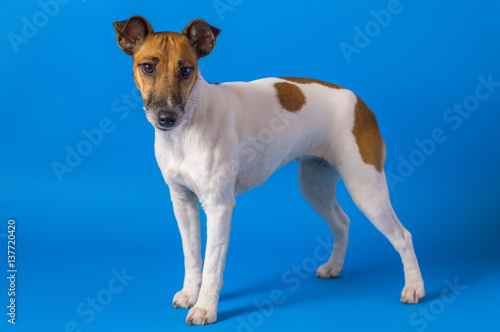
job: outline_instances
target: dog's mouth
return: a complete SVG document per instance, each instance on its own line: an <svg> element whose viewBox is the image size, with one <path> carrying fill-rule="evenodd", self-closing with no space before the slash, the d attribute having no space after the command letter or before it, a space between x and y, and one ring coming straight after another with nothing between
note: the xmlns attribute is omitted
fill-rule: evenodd
<svg viewBox="0 0 500 332"><path fill-rule="evenodd" d="M177 126L173 126L168 128L163 127L159 125L154 125L155 128L161 131L167 132L172 130Z"/></svg>

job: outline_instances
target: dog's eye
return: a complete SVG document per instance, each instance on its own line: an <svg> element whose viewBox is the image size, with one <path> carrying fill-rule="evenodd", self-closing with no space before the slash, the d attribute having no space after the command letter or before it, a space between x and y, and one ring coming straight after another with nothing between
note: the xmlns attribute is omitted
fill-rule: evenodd
<svg viewBox="0 0 500 332"><path fill-rule="evenodd" d="M190 76L192 72L193 68L191 67L181 67L180 72L180 73L181 78L186 78Z"/></svg>
<svg viewBox="0 0 500 332"><path fill-rule="evenodd" d="M154 65L150 63L145 63L141 65L143 72L147 74L152 74L154 71Z"/></svg>

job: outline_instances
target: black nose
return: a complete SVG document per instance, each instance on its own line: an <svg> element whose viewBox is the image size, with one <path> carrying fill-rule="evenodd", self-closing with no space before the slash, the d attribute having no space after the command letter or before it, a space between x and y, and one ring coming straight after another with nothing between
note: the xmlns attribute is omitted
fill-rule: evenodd
<svg viewBox="0 0 500 332"><path fill-rule="evenodd" d="M177 120L177 115L175 112L169 111L161 111L159 112L158 113L158 122L160 126L166 129L173 127L176 124Z"/></svg>

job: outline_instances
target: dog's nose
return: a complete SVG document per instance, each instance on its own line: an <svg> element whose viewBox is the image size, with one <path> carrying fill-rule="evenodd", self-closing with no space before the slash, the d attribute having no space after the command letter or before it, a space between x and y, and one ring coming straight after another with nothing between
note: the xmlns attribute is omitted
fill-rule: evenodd
<svg viewBox="0 0 500 332"><path fill-rule="evenodd" d="M158 122L162 127L167 129L172 127L176 124L177 120L177 115L175 112L169 111L160 111L158 114Z"/></svg>

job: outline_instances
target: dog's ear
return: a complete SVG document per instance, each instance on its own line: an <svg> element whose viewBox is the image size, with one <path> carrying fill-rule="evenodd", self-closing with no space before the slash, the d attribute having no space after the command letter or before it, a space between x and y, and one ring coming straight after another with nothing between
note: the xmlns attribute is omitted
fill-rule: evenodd
<svg viewBox="0 0 500 332"><path fill-rule="evenodd" d="M197 54L199 58L203 57L211 53L216 43L216 39L221 31L220 29L210 26L207 22L201 19L195 19L187 25L183 32L184 35L186 35Z"/></svg>
<svg viewBox="0 0 500 332"><path fill-rule="evenodd" d="M141 45L149 34L153 33L153 29L147 20L140 16L133 16L127 20L123 21L114 22L113 26L116 33L118 45L126 54L133 55L133 54L137 47Z"/></svg>

